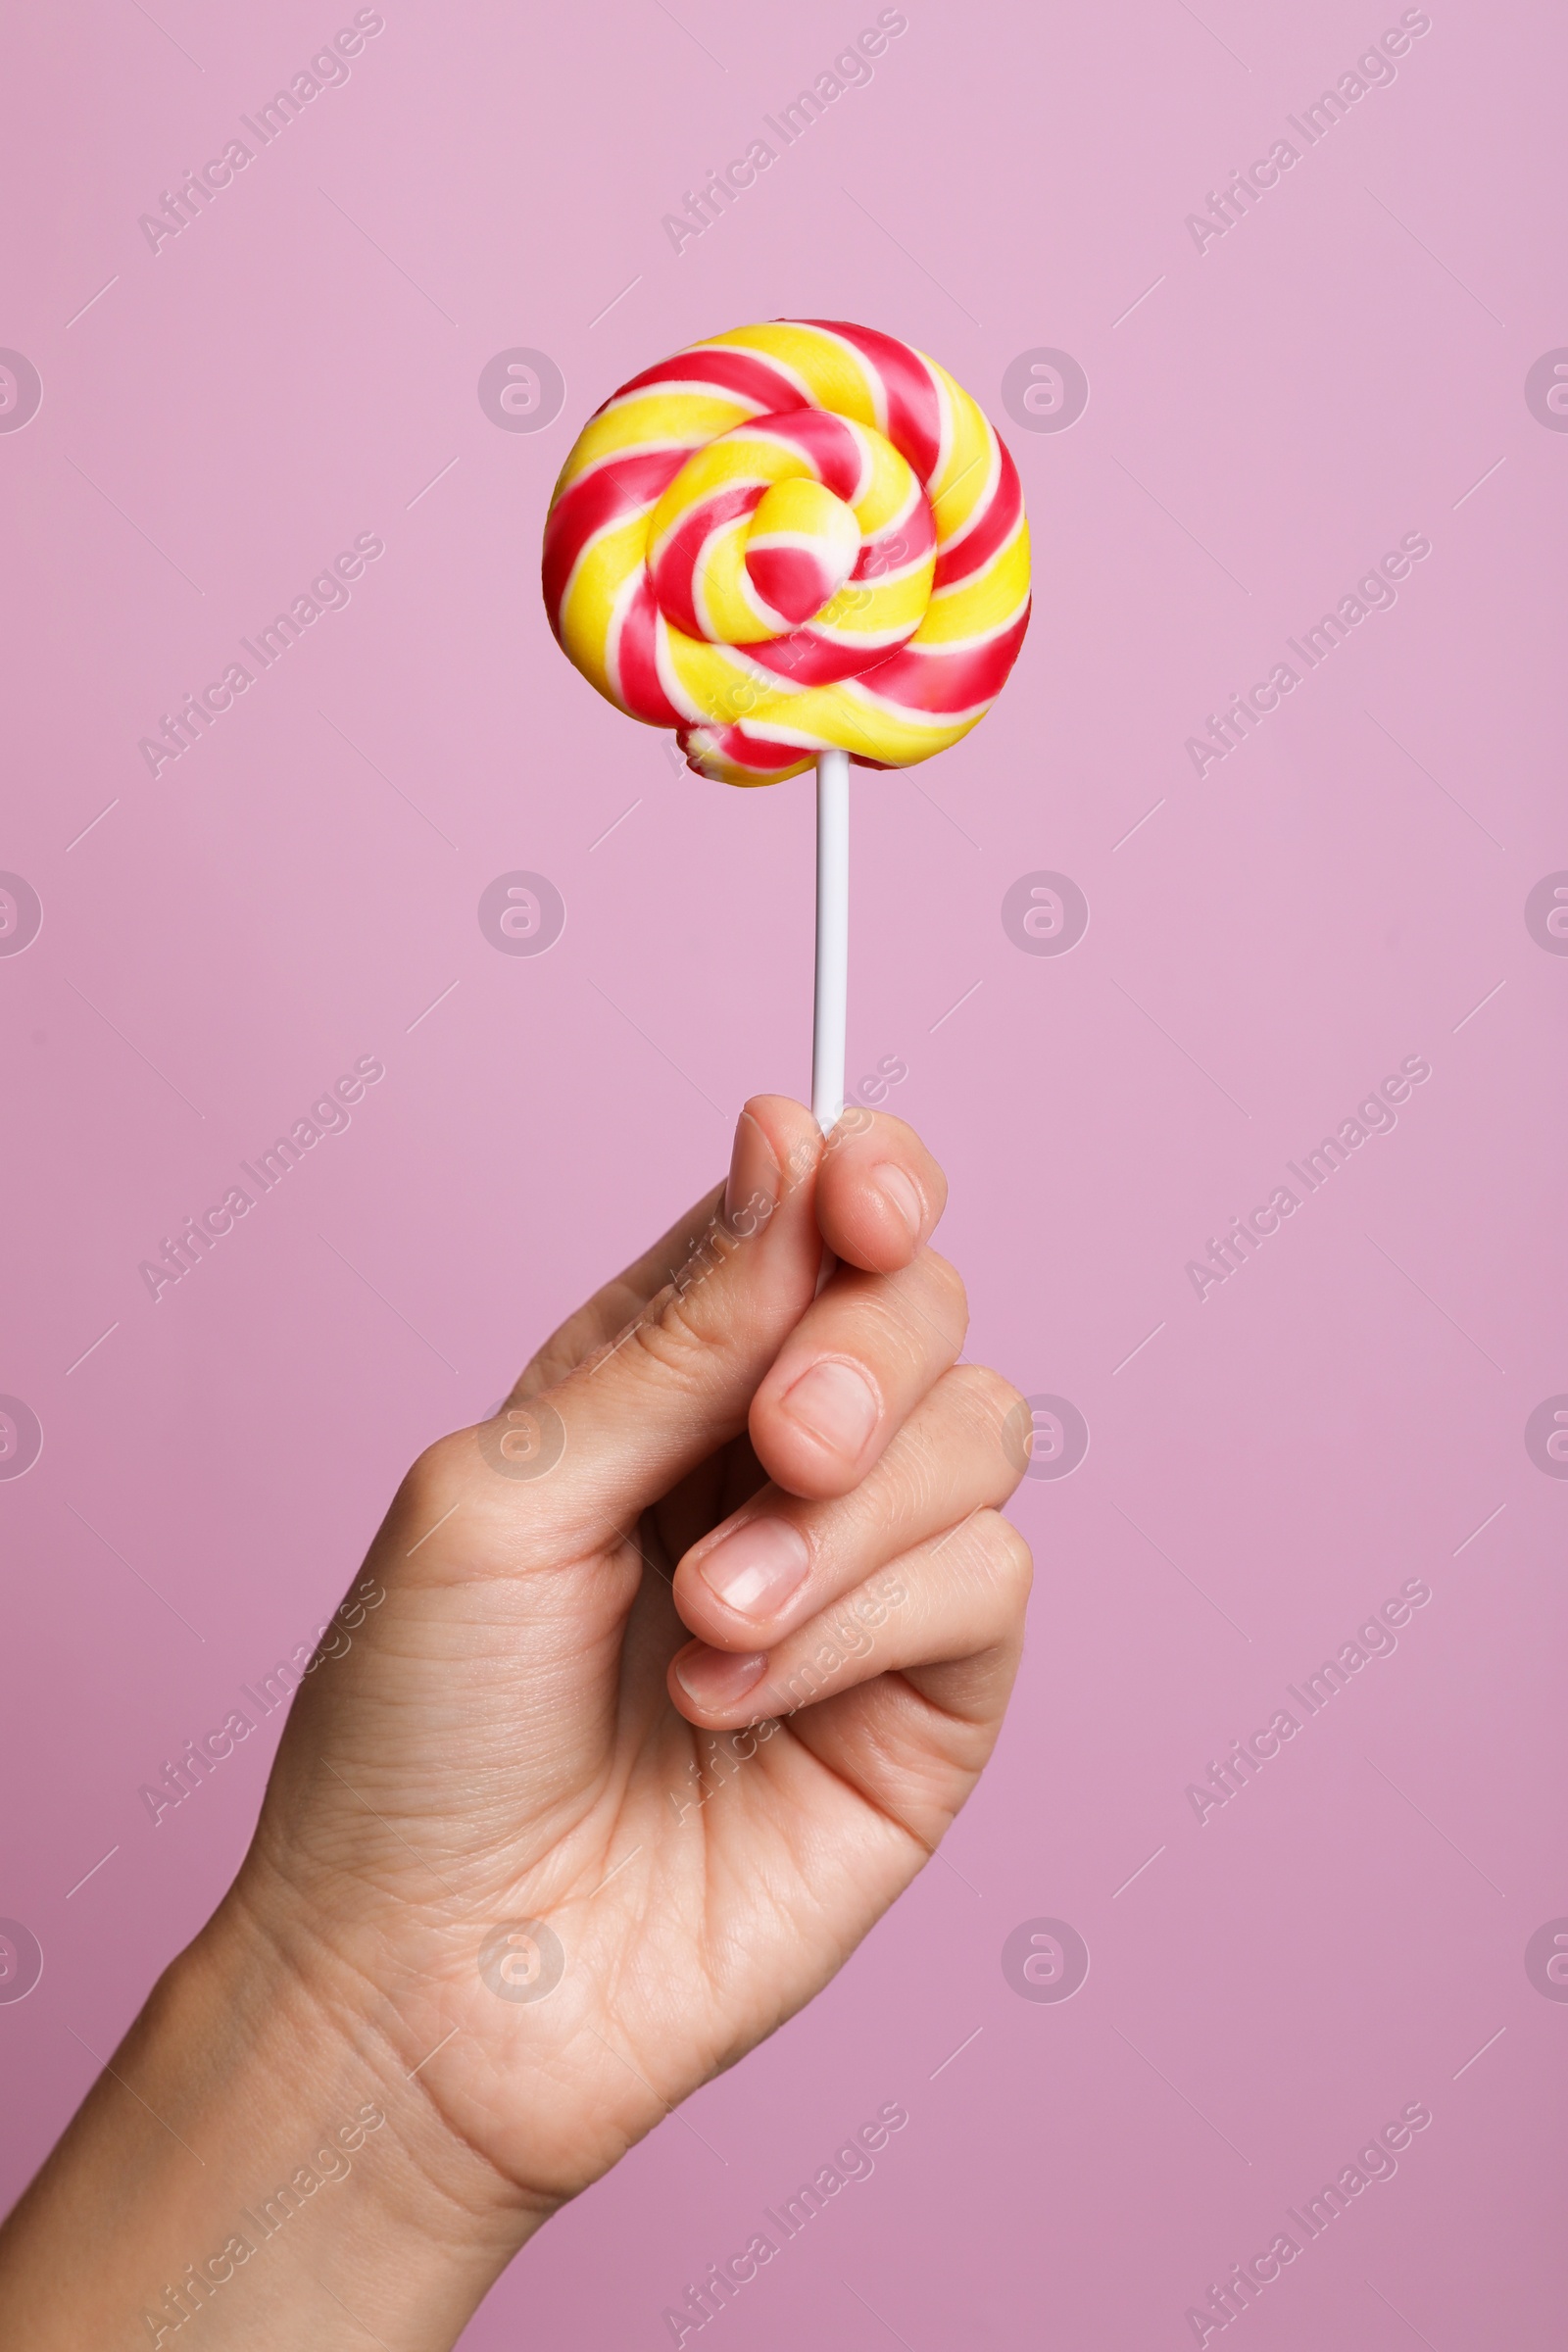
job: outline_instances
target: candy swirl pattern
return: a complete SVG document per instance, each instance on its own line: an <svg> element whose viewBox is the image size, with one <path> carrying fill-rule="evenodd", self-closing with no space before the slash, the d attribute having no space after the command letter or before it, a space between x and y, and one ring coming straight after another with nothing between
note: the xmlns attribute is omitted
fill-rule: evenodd
<svg viewBox="0 0 1568 2352"><path fill-rule="evenodd" d="M980 721L1009 675L1029 619L1029 538L1018 476L1009 454L975 402L935 361L882 332L839 321L780 320L738 328L694 345L631 378L594 414L568 455L555 489L545 532L542 583L550 620L564 651L600 693L633 718L673 729L692 768L735 785L766 785L809 769L818 751L839 747L868 768L902 768L947 749Z"/></svg>

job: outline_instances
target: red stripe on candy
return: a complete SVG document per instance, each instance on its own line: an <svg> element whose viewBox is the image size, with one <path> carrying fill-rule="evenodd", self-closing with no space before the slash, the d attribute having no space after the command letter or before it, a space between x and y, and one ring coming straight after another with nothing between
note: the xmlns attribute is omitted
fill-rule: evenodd
<svg viewBox="0 0 1568 2352"><path fill-rule="evenodd" d="M839 336L872 364L886 390L888 436L924 482L928 484L941 455L941 416L937 385L919 355L907 345L880 331L842 321L815 319L797 322L817 327Z"/></svg>
<svg viewBox="0 0 1568 2352"><path fill-rule="evenodd" d="M689 636L706 639L709 633L700 622L694 603L693 577L710 534L722 522L755 510L764 492L760 483L738 484L703 500L686 513L664 545L652 570L654 592L666 616Z"/></svg>
<svg viewBox="0 0 1568 2352"><path fill-rule="evenodd" d="M780 743L750 734L738 725L704 725L683 729L679 741L689 760L714 756L760 775L792 766L812 755L800 746Z"/></svg>
<svg viewBox="0 0 1568 2352"><path fill-rule="evenodd" d="M913 508L902 520L889 524L881 533L864 542L852 577L855 581L875 580L926 560L935 544L935 531L930 510L922 492Z"/></svg>
<svg viewBox="0 0 1568 2352"><path fill-rule="evenodd" d="M999 440L1002 463L989 505L974 518L963 538L938 558L933 584L934 589L949 586L981 570L1005 541L1023 512L1021 488L1011 458Z"/></svg>
<svg viewBox="0 0 1568 2352"><path fill-rule="evenodd" d="M595 414L600 416L612 403L638 390L668 382L710 384L714 389L757 401L764 412L799 410L808 405L797 385L764 356L735 348L690 349L648 368L622 384Z"/></svg>
<svg viewBox="0 0 1568 2352"><path fill-rule="evenodd" d="M544 595L553 629L560 638L560 609L575 564L590 540L601 530L655 504L689 454L679 449L645 453L617 460L578 479L562 495L547 522L542 563Z"/></svg>
<svg viewBox="0 0 1568 2352"><path fill-rule="evenodd" d="M768 436L797 448L809 461L822 482L847 504L853 504L860 492L864 459L862 447L849 423L831 411L800 407L789 414L756 419L737 430L765 430Z"/></svg>
<svg viewBox="0 0 1568 2352"><path fill-rule="evenodd" d="M868 657L864 644L844 646L808 629L802 629L777 638L746 646L745 658L787 683L803 688L835 683L864 673L868 659L875 662L885 649L878 649Z"/></svg>
<svg viewBox="0 0 1568 2352"><path fill-rule="evenodd" d="M839 585L843 574L812 550L790 546L752 545L747 551L746 567L760 597L772 612L794 628L807 621L824 607Z"/></svg>
<svg viewBox="0 0 1568 2352"><path fill-rule="evenodd" d="M934 715L954 715L987 703L999 694L1012 667L1027 627L1030 607L1005 631L976 647L946 651L907 645L860 673L860 681L871 693L906 709Z"/></svg>
<svg viewBox="0 0 1568 2352"><path fill-rule="evenodd" d="M636 583L635 591L623 616L614 650L623 703L633 715L652 724L679 727L685 723L684 714L671 706L660 677L657 661L659 611L646 569Z"/></svg>

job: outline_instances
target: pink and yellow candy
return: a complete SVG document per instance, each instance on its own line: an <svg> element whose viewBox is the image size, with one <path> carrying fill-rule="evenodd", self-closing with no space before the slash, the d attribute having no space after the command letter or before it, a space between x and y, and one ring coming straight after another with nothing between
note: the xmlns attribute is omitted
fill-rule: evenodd
<svg viewBox="0 0 1568 2352"><path fill-rule="evenodd" d="M1029 538L1018 478L1010 456L972 398L935 362L891 336L842 321L782 320L739 328L692 346L633 377L604 404L579 434L557 482L544 537L543 584L552 628L573 663L615 707L645 723L673 728L692 767L733 784L765 785L805 771L822 751L841 750L865 767L911 765L952 745L980 721L1008 676L1029 620Z"/></svg>

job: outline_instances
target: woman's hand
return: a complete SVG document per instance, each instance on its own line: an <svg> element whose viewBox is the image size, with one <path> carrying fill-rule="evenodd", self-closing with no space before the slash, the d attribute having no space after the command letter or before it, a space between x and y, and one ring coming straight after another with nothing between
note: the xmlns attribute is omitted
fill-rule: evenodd
<svg viewBox="0 0 1568 2352"><path fill-rule="evenodd" d="M959 1277L927 1244L946 1198L941 1171L901 1121L853 1111L826 1146L800 1104L760 1097L741 1116L728 1183L579 1311L533 1358L496 1418L434 1444L405 1478L355 1590L379 1598L351 1635L332 1632L292 1709L250 1857L204 1940L224 1956L213 1982L267 1971L311 2023L293 2038L354 2051L466 2271L417 2342L444 2342L531 2227L818 1991L932 1852L989 1758L1019 1656L1030 1556L1000 1511L1026 1464L1019 1399L998 1375L959 1362L967 1312ZM238 2315L243 2268L214 2303Z"/></svg>

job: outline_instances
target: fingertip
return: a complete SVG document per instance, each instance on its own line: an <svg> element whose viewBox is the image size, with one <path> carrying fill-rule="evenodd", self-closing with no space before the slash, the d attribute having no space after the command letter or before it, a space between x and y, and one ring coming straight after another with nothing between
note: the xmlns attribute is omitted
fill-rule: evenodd
<svg viewBox="0 0 1568 2352"><path fill-rule="evenodd" d="M782 1413L777 1397L770 1396L760 1402L754 1399L749 1422L749 1435L755 1451L773 1484L784 1494L808 1502L834 1500L852 1493L870 1465L862 1456L852 1459L826 1445Z"/></svg>
<svg viewBox="0 0 1568 2352"><path fill-rule="evenodd" d="M809 1109L787 1096L758 1095L747 1100L738 1117L724 1200L725 1218L733 1230L746 1217L766 1219L780 1200L814 1171L821 1153L822 1137Z"/></svg>
<svg viewBox="0 0 1568 2352"><path fill-rule="evenodd" d="M696 1641L670 1660L666 1684L672 1702L688 1720L710 1729L712 1718L722 1718L763 1680L769 1660L766 1652L740 1654L718 1650Z"/></svg>
<svg viewBox="0 0 1568 2352"><path fill-rule="evenodd" d="M789 1096L763 1093L750 1097L743 1105L741 1116L753 1118L782 1142L787 1152L796 1143L812 1145L814 1152L821 1142L820 1132L808 1106Z"/></svg>
<svg viewBox="0 0 1568 2352"><path fill-rule="evenodd" d="M874 1164L869 1173L870 1192L884 1224L891 1222L896 1227L901 1246L912 1256L936 1221L912 1172L890 1157Z"/></svg>
<svg viewBox="0 0 1568 2352"><path fill-rule="evenodd" d="M897 1117L852 1104L827 1141L817 1181L817 1222L835 1255L869 1272L896 1272L908 1265L929 1239L946 1206L947 1185L943 1170L912 1129Z"/></svg>

